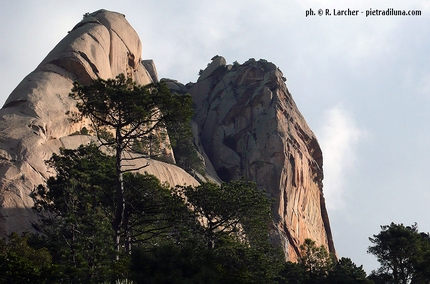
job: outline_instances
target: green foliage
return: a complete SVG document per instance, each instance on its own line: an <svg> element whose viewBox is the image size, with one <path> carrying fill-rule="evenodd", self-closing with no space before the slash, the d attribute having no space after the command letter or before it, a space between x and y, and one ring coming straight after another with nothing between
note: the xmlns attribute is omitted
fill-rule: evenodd
<svg viewBox="0 0 430 284"><path fill-rule="evenodd" d="M327 283L339 284L352 283L372 283L372 281L366 279L366 273L362 266L357 266L350 258L346 258L342 257L334 264L333 268L329 272L327 279Z"/></svg>
<svg viewBox="0 0 430 284"><path fill-rule="evenodd" d="M80 132L81 135L89 135L89 130L85 127L83 127Z"/></svg>
<svg viewBox="0 0 430 284"><path fill-rule="evenodd" d="M127 203L123 175L125 171L137 170L136 168L123 170L123 162L128 159L123 155L126 150L132 151L140 143L144 143L143 139L151 134L156 136L167 128L189 122L192 114L192 100L190 95L171 94L165 82L148 84L144 86L138 85L130 78L126 78L123 73L112 79L98 79L88 86L84 86L75 81L70 96L78 101L77 106L81 117L88 117L91 121L98 138L102 144L112 148L115 153L115 211L112 222L115 234L114 239L115 249L119 254L121 250L120 242L122 230L125 230L126 239L125 252L129 252L131 248L130 232L126 232L130 226L125 215ZM107 137L103 134L113 134Z"/></svg>
<svg viewBox="0 0 430 284"><path fill-rule="evenodd" d="M199 166L189 126L185 123L189 117L187 97L166 94L166 86L155 84L148 87L138 86L121 76L113 80L98 80L86 88L76 83L71 96L79 100L78 108L93 121L98 136L103 143L114 148L115 158L104 154L94 145L72 150L62 149L59 155L54 155L48 162L56 171L57 175L49 179L46 186L39 186L34 192L35 208L41 217L40 231L45 235L32 243L36 244L35 252L50 251L54 265L47 271L52 275L55 267L56 281L62 283L106 283L121 279L131 279L137 283L366 283L364 271L349 259L342 258L338 261L330 255L322 245L318 247L314 241L308 239L301 247L302 256L297 264L284 261L282 252L270 243L268 229L272 221L269 198L253 183L243 180L218 185L206 183L196 187L181 185L172 190L153 176L125 172L121 167L123 151L128 150L147 154L148 139L158 130L168 129L174 149L182 159L180 163L186 168L196 170ZM416 281L425 275L427 254L423 253L416 267ZM38 282L45 283L46 277Z"/></svg>
<svg viewBox="0 0 430 284"><path fill-rule="evenodd" d="M46 245L50 247L54 260L64 268L64 275L70 281L79 283L104 280L112 272L111 261L115 253L113 249L113 235L111 225L115 184L114 177L114 159L100 152L96 145L82 146L75 150L60 149L60 155L54 154L47 164L55 168L58 175L47 180L47 187L39 185L33 193L35 203L34 208L39 214L41 218L40 230L44 233Z"/></svg>
<svg viewBox="0 0 430 284"><path fill-rule="evenodd" d="M270 215L270 203L263 191L257 189L255 184L242 180L219 186L209 183L196 187L177 187L177 196L183 196L187 202L187 206L192 209L192 221L182 228L177 228L177 233L172 237L158 241L151 247L142 247L132 252L132 271L133 279L138 283L264 283L272 283L280 269L283 258L282 253L279 249L272 246L269 241L267 227L271 220Z"/></svg>
<svg viewBox="0 0 430 284"><path fill-rule="evenodd" d="M380 284L391 284L389 283L395 284L393 281L392 276L384 273L376 273L376 271L374 271L366 278L370 281L372 281L369 283Z"/></svg>
<svg viewBox="0 0 430 284"><path fill-rule="evenodd" d="M41 241L51 249L56 262L65 266L70 281L99 281L116 274L118 261L112 264L112 260L115 256L114 245L114 229L112 225L112 220L115 213L115 159L101 152L96 145L91 144L87 146L82 146L75 150L61 149L60 154L55 154L47 163L56 170L57 175L49 179L46 187L41 185L32 193L35 203L34 209L39 213L41 220L39 228L48 239ZM167 235L172 237L173 232L185 224L187 216L191 217L181 197L172 194L168 187L161 184L159 180L153 176L127 173L124 177L125 195L126 203L124 215L126 228L122 227L121 245L130 247L134 244L149 243L153 238Z"/></svg>
<svg viewBox="0 0 430 284"><path fill-rule="evenodd" d="M345 284L352 283L356 284L365 283L374 283L366 278L366 274L361 265L359 268L348 258L342 258L338 260L333 256L330 256L325 247L321 246L317 247L315 242L307 238L301 246L301 256L298 261L298 263L286 262L284 268L279 274L278 283L299 284L315 284L317 283L326 284L340 283Z"/></svg>
<svg viewBox="0 0 430 284"><path fill-rule="evenodd" d="M379 269L373 273L376 280L383 279L389 283L427 283L430 279L430 264L429 260L430 252L430 238L428 234L418 232L417 224L410 226L405 226L402 224L396 224L392 223L389 225L381 226L381 232L369 239L373 245L368 247L368 252L376 256L378 261L382 265Z"/></svg>
<svg viewBox="0 0 430 284"><path fill-rule="evenodd" d="M272 282L279 270L283 257L280 249L272 246L269 240L268 227L272 221L270 208L271 204L264 191L258 189L255 183L243 180L239 180L228 183L224 183L220 186L210 183L206 183L194 188L185 188L185 194L188 204L192 208L197 219L202 220L203 224L203 238L207 245L208 249L212 249L218 266L219 283L223 282L240 283L253 283Z"/></svg>
<svg viewBox="0 0 430 284"><path fill-rule="evenodd" d="M268 246L249 246L235 241L224 243L219 245L214 249L215 259L217 266L218 283L276 283L275 280L282 266L283 256L280 251L274 248L268 249Z"/></svg>
<svg viewBox="0 0 430 284"><path fill-rule="evenodd" d="M308 273L310 279L312 279L315 281L320 282L325 279L328 273L333 267L333 259L328 252L324 246L316 246L316 242L310 239L305 239L304 243L300 247L301 252L301 256L298 262L301 267Z"/></svg>
<svg viewBox="0 0 430 284"><path fill-rule="evenodd" d="M184 121L188 122L192 113L191 105L193 101L189 95L183 95L171 94L166 84L162 82L150 84L143 86L135 84L130 78L126 79L124 75L120 74L114 79L105 80L101 79L95 80L90 86L84 86L75 82L70 96L78 101L77 106L83 116L89 117L92 121L97 130L101 128L105 127L120 131L121 136L125 139L132 139L141 137L163 127L168 123L180 122Z"/></svg>
<svg viewBox="0 0 430 284"><path fill-rule="evenodd" d="M277 278L277 282L279 283L286 284L298 284L307 283L309 275L306 272L299 264L289 261L288 261L284 263L283 268L279 273Z"/></svg>
<svg viewBox="0 0 430 284"><path fill-rule="evenodd" d="M134 139L132 146L132 151L136 153L143 154L148 157L153 157L160 153L161 149L161 147L160 146L162 142L158 136L151 134L141 139ZM164 137L160 137L164 139L166 138Z"/></svg>
<svg viewBox="0 0 430 284"><path fill-rule="evenodd" d="M148 249L140 248L133 250L132 255L132 262L131 266L132 274L131 278L137 283L179 283L217 283L216 280L217 277L213 257L213 253L203 246L200 242L191 240L179 243L165 240Z"/></svg>
<svg viewBox="0 0 430 284"><path fill-rule="evenodd" d="M85 127L83 127L80 131L76 131L76 132L70 134L70 136L77 135L89 135L89 130Z"/></svg>
<svg viewBox="0 0 430 284"><path fill-rule="evenodd" d="M150 247L161 239L169 238L170 239L178 239L180 234L185 234L188 228L193 223L192 218L188 209L180 196L173 194L168 185L163 185L155 176L147 174L144 175L136 173L127 173L125 177L126 197L127 203L125 215L128 220L129 227L128 230L130 234L132 245L139 245L145 247Z"/></svg>
<svg viewBox="0 0 430 284"><path fill-rule="evenodd" d="M46 187L40 186L34 191L35 208L41 217L40 231L45 235L32 243L38 248L49 249L54 264L47 277L38 282L49 281L76 283L101 283L119 279L130 279L138 283L363 283L364 272L348 259L342 259L338 262L331 258L323 246L317 247L314 241L308 240L302 245L302 256L298 264L287 263L282 271L283 257L281 250L269 243L268 226L272 221L270 207L271 203L264 192L251 182L240 180L220 185L206 183L196 187L182 186L171 189L153 176L146 174L128 173L124 174L125 203L124 218L120 241L121 247L132 247L131 255L125 254L115 261L114 239L115 229L112 223L116 205L115 170L115 158L100 152L97 146L92 144L73 150L61 149L60 154L54 155L47 163L56 170L57 175L49 179Z"/></svg>
<svg viewBox="0 0 430 284"><path fill-rule="evenodd" d="M98 139L103 143L101 144L113 145L115 142L115 138L113 134L106 129L100 127L97 132Z"/></svg>
<svg viewBox="0 0 430 284"><path fill-rule="evenodd" d="M205 168L203 160L199 156L198 152L193 142L193 136L190 123L183 124L171 125L167 127L173 151L175 156L176 164L191 174L195 171L201 174L201 175L205 175Z"/></svg>
<svg viewBox="0 0 430 284"><path fill-rule="evenodd" d="M176 142L176 144L173 148L174 153L176 162L177 165L182 168L188 172L192 174L193 171L195 171L202 175L205 175L205 167L204 163L202 159L198 154L197 150L196 150L191 138L186 138L180 140Z"/></svg>
<svg viewBox="0 0 430 284"><path fill-rule="evenodd" d="M53 278L49 280L48 275L51 275L55 271L52 265L52 258L47 248L35 249L29 246L27 242L28 236L25 235L20 237L16 233L12 233L7 240L4 238L0 239L0 283L3 284L39 283L55 283Z"/></svg>
<svg viewBox="0 0 430 284"><path fill-rule="evenodd" d="M265 192L257 188L256 184L243 180L224 183L220 186L212 183L205 183L196 187L178 187L179 192L185 195L189 207L193 209L197 219L202 218L205 224L204 229L204 234L209 247L214 247L217 240L226 235L234 236L237 241L254 245L267 242L268 238L267 227L271 221L270 200L266 197Z"/></svg>
<svg viewBox="0 0 430 284"><path fill-rule="evenodd" d="M90 118L96 131L97 135L104 134L106 131L112 133L117 139L103 139L103 143L117 147L120 146L122 150L131 149L133 140L140 139L159 130L164 128L168 125L187 123L191 117L192 113L192 100L190 95L185 95L171 94L165 82L148 84L144 86L138 85L129 78L127 79L122 73L114 79L105 80L101 79L95 80L90 86L84 86L75 81L70 97L78 100L77 107L81 113L81 117L86 117Z"/></svg>

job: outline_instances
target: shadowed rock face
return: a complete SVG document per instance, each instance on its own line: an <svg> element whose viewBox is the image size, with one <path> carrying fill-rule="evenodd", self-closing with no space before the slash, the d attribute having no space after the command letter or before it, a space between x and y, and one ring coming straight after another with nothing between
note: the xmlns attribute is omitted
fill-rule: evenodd
<svg viewBox="0 0 430 284"><path fill-rule="evenodd" d="M81 130L84 126L91 129L85 122L75 124L70 121L67 112L76 111L76 103L68 96L75 80L87 85L94 79L101 78L105 79L112 78L121 73L126 74L139 84L147 84L157 79L155 66L151 60L141 61L141 43L137 34L122 14L101 10L84 17L48 55L36 69L25 78L10 95L0 112L0 235L4 236L14 231L20 232L30 229L35 217L31 209L33 202L29 195L34 188L45 181L54 172L48 169L44 161L50 158L53 152L58 152L59 147L74 148L90 142L92 137L81 135L69 136L70 134ZM145 170L172 184L198 184L192 177L178 167L152 160ZM147 161L139 161L143 166Z"/></svg>
<svg viewBox="0 0 430 284"><path fill-rule="evenodd" d="M212 181L227 181L245 177L253 180L274 199L273 210L275 221L272 227L272 238L283 246L287 259L296 260L299 246L308 237L326 246L330 252L335 252L322 191L322 155L317 140L300 113L286 87L281 72L274 64L264 61L250 60L242 65L226 65L226 59L216 55L210 64L202 73L197 83L184 85L174 80L165 80L170 88L178 92L188 92L192 94L196 108L193 124L194 142L205 160L206 169ZM31 209L33 203L30 195L35 186L42 184L55 172L43 162L61 147L74 148L92 141L94 137L83 135L69 135L85 128L92 129L87 122L72 123L67 114L76 111L75 102L68 95L75 80L87 85L95 78L111 79L122 72L142 85L158 80L156 68L151 60L141 61L141 43L136 33L122 14L101 10L84 17L48 55L36 69L25 78L10 95L0 112L0 235L4 236L14 231L19 232L31 229L31 223L37 221ZM144 170L173 185L180 184L198 185L198 181L176 166L152 160ZM134 161L137 167L146 164L148 160Z"/></svg>
<svg viewBox="0 0 430 284"><path fill-rule="evenodd" d="M274 199L273 210L275 221L272 232L272 237L284 246L284 250L289 260L295 260L299 253L299 247L307 237L327 247L331 253L335 252L322 190L322 153L316 138L297 108L285 84L282 73L275 65L264 60L256 61L252 59L242 65L226 65L224 58L216 56L195 84L188 86L196 106L194 119L198 126L198 133L204 149L220 178L225 181L234 180L245 177L255 181L260 187L265 188L269 195Z"/></svg>

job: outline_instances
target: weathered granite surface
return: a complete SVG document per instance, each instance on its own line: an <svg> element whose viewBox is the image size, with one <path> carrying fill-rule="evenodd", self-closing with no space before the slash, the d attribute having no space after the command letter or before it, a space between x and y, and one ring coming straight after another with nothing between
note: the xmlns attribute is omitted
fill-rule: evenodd
<svg viewBox="0 0 430 284"><path fill-rule="evenodd" d="M335 253L329 222L322 190L323 164L322 153L316 138L295 104L285 84L282 72L273 64L264 60L257 61L251 59L243 64L226 65L226 61L223 57L215 56L210 64L202 73L197 83L188 86L188 90L192 95L196 106L194 119L198 127L198 133L205 153L221 179L225 181L234 180L244 177L251 179L267 191L274 200L273 210L275 221L272 232L275 239L283 244L285 252L289 259L294 260L299 253L299 247L307 237L327 247L331 253Z"/></svg>
<svg viewBox="0 0 430 284"><path fill-rule="evenodd" d="M53 152L58 152L59 147L76 148L81 144L88 143L92 138L88 136L78 135L68 136L84 127L91 128L86 122L72 123L67 113L76 111L76 103L68 96L75 80L85 84L90 83L92 79L100 78L107 79L123 73L131 77L139 84L147 84L157 79L156 69L152 60L141 61L141 40L122 14L101 10L88 15L70 31L68 35L53 49L34 71L25 78L10 95L0 112L0 235L7 235L14 231L21 232L30 228L35 217L31 209L33 202L29 195L35 186L44 182L53 172L48 169L44 161L50 158ZM198 184L196 180L181 169L173 165L151 160L144 170L171 184ZM142 165L147 161L139 161Z"/></svg>

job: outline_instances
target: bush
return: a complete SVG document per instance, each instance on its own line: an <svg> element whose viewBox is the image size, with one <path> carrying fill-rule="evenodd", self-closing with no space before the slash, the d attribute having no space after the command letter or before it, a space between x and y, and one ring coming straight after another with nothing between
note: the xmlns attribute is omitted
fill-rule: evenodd
<svg viewBox="0 0 430 284"><path fill-rule="evenodd" d="M17 283L54 283L52 278L50 281L49 279L53 272L52 259L50 253L46 248L36 249L33 248L28 245L28 236L24 235L22 237L15 233L12 233L7 240L4 238L0 239L0 283L10 284Z"/></svg>

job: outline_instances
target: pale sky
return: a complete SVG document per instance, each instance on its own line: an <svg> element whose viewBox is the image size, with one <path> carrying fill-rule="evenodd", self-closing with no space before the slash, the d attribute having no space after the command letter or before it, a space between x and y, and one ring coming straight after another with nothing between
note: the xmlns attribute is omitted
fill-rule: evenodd
<svg viewBox="0 0 430 284"><path fill-rule="evenodd" d="M173 78L185 83L197 80L199 69L204 69L214 55L224 56L229 64L235 61L242 63L250 58L265 59L274 63L283 71L287 85L299 109L316 135L323 150L324 164L324 191L336 249L340 257L349 257L368 272L379 267L375 257L367 254L368 238L380 231L380 226L393 222L408 225L417 222L420 231L430 232L429 204L430 195L430 1L419 0L401 1L331 1L303 0L299 1L275 0L258 1L250 0L126 1L80 1L47 1L0 0L0 106L23 78L32 71L77 22L81 20L84 13L104 9L123 13L139 35L143 45L142 59L154 59L160 78ZM385 10L389 8L409 10L421 10L422 16L364 16L369 8ZM348 9L360 11L357 16L317 16L318 9L340 10ZM315 16L305 17L308 9L315 11Z"/></svg>

